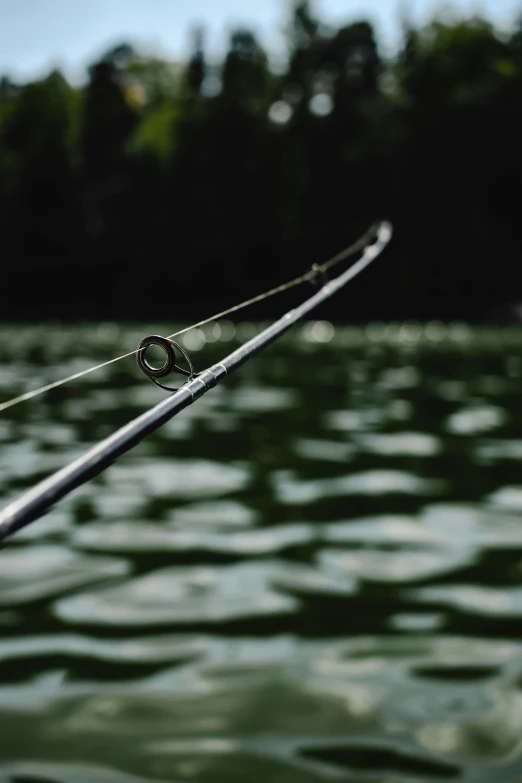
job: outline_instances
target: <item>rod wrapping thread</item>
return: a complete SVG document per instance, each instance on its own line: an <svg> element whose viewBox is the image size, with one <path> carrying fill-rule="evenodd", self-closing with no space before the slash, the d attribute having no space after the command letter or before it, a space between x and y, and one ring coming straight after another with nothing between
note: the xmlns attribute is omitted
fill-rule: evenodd
<svg viewBox="0 0 522 783"><path fill-rule="evenodd" d="M382 222L379 226L375 243L365 248L362 257L341 275L325 284L317 293L292 310L219 362L199 374L174 393L90 449L85 454L30 489L0 512L0 542L38 518L60 499L110 466L115 460L215 386L229 374L270 344L316 307L338 291L374 260L385 248L392 236L392 226L387 222Z"/></svg>

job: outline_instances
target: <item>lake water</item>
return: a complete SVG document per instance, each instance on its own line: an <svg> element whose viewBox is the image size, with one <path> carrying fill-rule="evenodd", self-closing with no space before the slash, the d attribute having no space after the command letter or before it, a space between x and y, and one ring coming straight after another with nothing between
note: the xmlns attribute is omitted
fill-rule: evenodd
<svg viewBox="0 0 522 783"><path fill-rule="evenodd" d="M0 782L5 783L132 783L152 781L315 783L322 781L456 781L519 783L522 779L522 330L410 324L337 329L318 321L299 327L10 541L0 553ZM2 505L165 396L127 359L0 415L0 487ZM141 338L159 328L104 325L73 329L1 327L1 400L133 348ZM224 326L186 339L198 369L208 365L254 333L254 325Z"/></svg>

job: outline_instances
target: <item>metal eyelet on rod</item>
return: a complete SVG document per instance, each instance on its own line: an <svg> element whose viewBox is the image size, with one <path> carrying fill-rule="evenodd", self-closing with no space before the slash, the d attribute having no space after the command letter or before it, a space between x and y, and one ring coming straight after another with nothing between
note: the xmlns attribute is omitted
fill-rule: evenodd
<svg viewBox="0 0 522 783"><path fill-rule="evenodd" d="M179 387L173 388L160 383L158 379L163 378L174 372L186 376L186 383L195 377L193 366L189 357L185 351L179 344L172 340L158 335L153 335L143 339L139 344L137 350L136 358L138 366L143 373L154 383L159 387L168 391L177 391ZM152 346L158 346L165 352L165 359L164 363L161 367L156 368L149 364L146 357L147 351ZM180 352L189 369L186 370L176 364L176 350Z"/></svg>

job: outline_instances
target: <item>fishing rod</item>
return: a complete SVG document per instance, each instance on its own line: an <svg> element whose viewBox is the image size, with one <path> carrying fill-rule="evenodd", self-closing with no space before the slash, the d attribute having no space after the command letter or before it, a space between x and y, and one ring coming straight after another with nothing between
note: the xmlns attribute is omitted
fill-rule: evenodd
<svg viewBox="0 0 522 783"><path fill-rule="evenodd" d="M391 224L383 221L375 228L375 243L366 245L359 260L336 278L326 282L316 293L216 364L198 374L194 373L189 357L181 347L171 339L155 336L143 339L136 352L138 365L157 385L172 390L157 381L174 370L187 377L187 381L171 395L97 444L80 457L30 489L0 512L0 544L16 532L41 516L59 500L106 469L119 457L198 399L246 362L278 338L297 322L339 290L366 268L386 247L392 236ZM163 366L158 369L151 366L145 359L146 350L155 344L164 350L166 358ZM190 369L186 370L176 365L176 348L180 353ZM327 264L316 269L323 272Z"/></svg>

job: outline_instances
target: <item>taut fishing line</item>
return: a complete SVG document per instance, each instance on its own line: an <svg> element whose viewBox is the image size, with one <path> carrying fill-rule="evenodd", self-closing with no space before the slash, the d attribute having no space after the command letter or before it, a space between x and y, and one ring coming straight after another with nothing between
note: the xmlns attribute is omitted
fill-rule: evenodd
<svg viewBox="0 0 522 783"><path fill-rule="evenodd" d="M186 375L186 382L176 391L89 449L81 456L39 483L0 511L0 544L8 537L46 512L54 503L110 466L115 460L213 388L224 379L291 328L296 323L340 290L363 270L385 249L392 235L392 226L383 221L375 229L375 242L369 243L367 236L324 265L315 267L303 276L261 296L256 301L323 274L336 263L359 249L363 250L361 258L343 272L323 285L310 297L216 363L195 375L189 357L180 349L189 369L184 371L175 364L174 343L171 338L152 336L143 340L137 350L125 355L139 354L143 370L155 382L172 369ZM166 352L166 362L159 370L150 367L144 357L149 345L158 345ZM234 309L215 316L211 320L238 309L237 304ZM78 377L86 372L73 376Z"/></svg>
<svg viewBox="0 0 522 783"><path fill-rule="evenodd" d="M59 387L128 357L140 354L143 358L138 363L141 370L157 385L168 391L177 391L158 383L157 378L162 377L172 371L176 371L191 378L195 375L187 355L177 343L172 342L173 338L200 327L231 314L309 281L313 281L320 276L325 277L327 272L337 264L362 251L368 246L371 240L377 236L379 224L373 224L368 231L354 243L326 262L320 265L314 264L311 269L302 275L287 282L182 329L170 335L166 338L157 337L153 340L148 337L134 350L127 353L22 394L0 404L0 413L16 405ZM158 345L163 348L167 356L166 362L158 371L151 367L142 356L150 345ZM174 355L171 351L175 348L181 352L191 369L190 374L174 364Z"/></svg>

